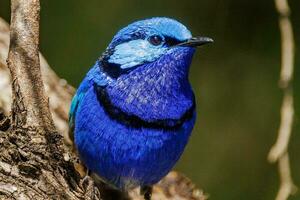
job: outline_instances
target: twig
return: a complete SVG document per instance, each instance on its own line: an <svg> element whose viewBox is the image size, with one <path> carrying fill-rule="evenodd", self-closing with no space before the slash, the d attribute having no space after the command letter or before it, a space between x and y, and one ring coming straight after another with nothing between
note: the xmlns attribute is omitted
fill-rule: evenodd
<svg viewBox="0 0 300 200"><path fill-rule="evenodd" d="M297 189L293 182L291 174L288 151L288 147L292 130L294 114L293 95L293 90L292 85L294 66L294 39L292 26L291 22L289 18L290 13L290 9L287 0L275 0L276 9L279 15L279 26L281 34L281 44L282 52L281 71L279 85L283 92L283 101L281 109L281 120L278 135L277 141L271 149L268 156L268 160L272 163L278 162L278 167L280 178L280 188L277 195L276 200L286 200L291 195L295 193Z"/></svg>
<svg viewBox="0 0 300 200"><path fill-rule="evenodd" d="M279 158L278 162L278 166L280 178L281 181L280 188L276 197L276 200L284 200L288 199L289 196L295 194L297 190L297 188L294 184L292 179L290 167L289 156L287 152L286 152Z"/></svg>
<svg viewBox="0 0 300 200"><path fill-rule="evenodd" d="M268 156L268 160L272 163L274 163L278 161L287 151L288 146L290 137L292 131L293 119L294 112L293 105L293 101L292 92L289 90L284 92L283 103L282 102L281 113L281 120L279 129L278 133L278 137L276 142L274 146L272 147Z"/></svg>

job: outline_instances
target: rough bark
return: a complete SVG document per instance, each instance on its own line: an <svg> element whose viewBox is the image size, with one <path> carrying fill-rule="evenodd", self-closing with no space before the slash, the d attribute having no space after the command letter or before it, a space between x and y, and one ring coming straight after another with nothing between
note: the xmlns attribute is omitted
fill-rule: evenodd
<svg viewBox="0 0 300 200"><path fill-rule="evenodd" d="M62 133L68 144L72 143L68 138L68 125L66 122L68 118L68 112L70 105L71 100L74 93L74 88L68 84L65 80L58 77L55 73L50 67L44 57L39 53L41 71L46 93L49 98L49 104L51 113L56 127L59 133ZM9 26L4 20L0 18L0 107L6 115L9 115L11 108L12 95L11 88L11 77L8 69L6 65L6 61L8 53L9 45Z"/></svg>
<svg viewBox="0 0 300 200"><path fill-rule="evenodd" d="M83 197L90 199L99 199L98 191L90 178L88 182L93 191L84 189L80 191L80 177L78 173L75 169L70 155L64 146L62 138L57 132L52 119L48 103L48 98L46 97L40 68L39 53L39 15L40 7L39 0L11 0L11 16L10 39L9 51L7 63L12 79L12 105L9 125L1 129L9 128L6 132L1 134L0 141L1 158L0 163L1 178L0 189L1 199L77 199ZM7 123L7 119L3 118Z"/></svg>
<svg viewBox="0 0 300 200"><path fill-rule="evenodd" d="M52 71L43 57L31 47L37 48L38 42L38 37L34 36L32 32L22 33L24 37L32 37L29 45L12 30L10 47L14 50L10 55L10 69L14 78L12 80L5 62L7 56L9 44L9 29L6 23L0 18L0 107L4 113L0 112L0 199L115 199L126 199L128 198L108 189L104 186L95 186L91 177L84 181L74 166L78 166L78 158L70 152L63 142L63 137L56 132L52 125L49 112L48 107L48 100L44 98L45 93L50 97L49 106L55 123L60 133L67 137L68 128L67 120L69 105L74 89ZM206 199L205 195L188 179L176 172L172 172L154 187L153 198L162 200L169 199L183 200L187 199L196 200L202 200ZM12 1L13 12L22 8L19 20L28 25L32 19L22 18L29 12L33 12L29 6L23 8L16 6L15 2L30 3L36 3L36 0ZM137 190L130 191L129 198L138 200L142 199ZM39 72L39 58L46 92L39 90L44 87ZM12 118L6 117L9 113L11 102L14 110L11 114ZM19 25L14 23L15 17L12 21L12 27ZM41 116L40 109L47 116ZM12 83L13 89L13 96L10 89ZM30 97L24 101L24 95ZM30 27L37 31L37 27ZM30 13L36 17L36 13ZM16 28L28 28L22 26Z"/></svg>
<svg viewBox="0 0 300 200"><path fill-rule="evenodd" d="M55 127L50 113L47 96L46 98L43 82L41 76L39 57L39 17L40 5L38 0L11 0L11 19L10 44L7 62L13 79L12 84L12 93L13 100L11 112L12 126L17 127L33 127L42 129L46 132L56 132Z"/></svg>

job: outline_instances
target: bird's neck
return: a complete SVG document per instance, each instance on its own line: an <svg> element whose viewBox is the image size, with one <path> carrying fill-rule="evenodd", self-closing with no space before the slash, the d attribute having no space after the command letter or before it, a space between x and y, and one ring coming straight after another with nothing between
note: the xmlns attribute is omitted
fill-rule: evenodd
<svg viewBox="0 0 300 200"><path fill-rule="evenodd" d="M145 64L139 67L125 75L120 76L114 83L108 85L105 89L106 96L114 107L131 116L135 116L149 122L160 120L179 120L194 108L194 97L188 78L188 71L191 61L193 52L186 51L186 54L171 55L179 57L175 61L173 57L162 58L154 63Z"/></svg>

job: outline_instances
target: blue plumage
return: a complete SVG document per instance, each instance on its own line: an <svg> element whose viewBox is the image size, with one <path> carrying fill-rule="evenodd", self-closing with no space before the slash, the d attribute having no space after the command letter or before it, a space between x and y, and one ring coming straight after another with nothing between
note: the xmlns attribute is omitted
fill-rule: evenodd
<svg viewBox="0 0 300 200"><path fill-rule="evenodd" d="M191 34L185 26L174 20L167 18L152 18L133 23L119 31L101 57L90 70L78 89L73 99L70 111L70 126L74 128L75 144L81 159L88 169L94 172L107 182L122 190L126 190L139 186L146 186L155 184L171 170L181 155L187 143L195 122L196 117L194 95L188 79L189 68L196 47L212 40L208 38L192 38Z"/></svg>

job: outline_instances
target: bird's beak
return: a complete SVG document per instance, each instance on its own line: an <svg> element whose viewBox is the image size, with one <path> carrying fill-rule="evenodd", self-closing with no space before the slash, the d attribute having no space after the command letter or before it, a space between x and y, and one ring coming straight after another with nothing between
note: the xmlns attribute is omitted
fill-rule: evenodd
<svg viewBox="0 0 300 200"><path fill-rule="evenodd" d="M213 43L214 42L213 39L212 39L208 37L194 37L192 38L187 40L187 41L177 44L177 46L191 47L195 47L210 43Z"/></svg>

